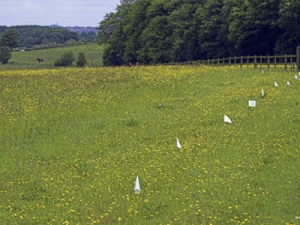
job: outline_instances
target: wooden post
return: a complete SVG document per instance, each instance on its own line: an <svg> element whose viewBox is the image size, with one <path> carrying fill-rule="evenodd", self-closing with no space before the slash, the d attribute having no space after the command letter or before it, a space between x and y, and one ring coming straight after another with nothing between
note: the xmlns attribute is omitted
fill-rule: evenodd
<svg viewBox="0 0 300 225"><path fill-rule="evenodd" d="M270 67L270 55L268 55L267 61L268 65L268 70Z"/></svg>
<svg viewBox="0 0 300 225"><path fill-rule="evenodd" d="M285 71L287 71L287 54L285 54L284 63Z"/></svg>
<svg viewBox="0 0 300 225"><path fill-rule="evenodd" d="M223 66L225 63L225 58L223 56Z"/></svg>
<svg viewBox="0 0 300 225"><path fill-rule="evenodd" d="M254 68L257 68L257 56L255 54L254 59Z"/></svg>
<svg viewBox="0 0 300 225"><path fill-rule="evenodd" d="M240 59L240 68L242 68L243 62L243 56L241 56Z"/></svg>
<svg viewBox="0 0 300 225"><path fill-rule="evenodd" d="M297 65L297 70L300 71L300 46L298 46L296 52L297 57L296 61Z"/></svg>
<svg viewBox="0 0 300 225"><path fill-rule="evenodd" d="M247 57L247 67L248 69L249 61L249 54Z"/></svg>
<svg viewBox="0 0 300 225"><path fill-rule="evenodd" d="M276 55L275 53L274 60L274 69L276 69L276 65L277 61L276 59Z"/></svg>
<svg viewBox="0 0 300 225"><path fill-rule="evenodd" d="M234 56L234 66L236 66L236 56Z"/></svg>
<svg viewBox="0 0 300 225"><path fill-rule="evenodd" d="M260 68L262 68L262 55L260 55Z"/></svg>
<svg viewBox="0 0 300 225"><path fill-rule="evenodd" d="M231 57L229 57L229 68L231 65Z"/></svg>

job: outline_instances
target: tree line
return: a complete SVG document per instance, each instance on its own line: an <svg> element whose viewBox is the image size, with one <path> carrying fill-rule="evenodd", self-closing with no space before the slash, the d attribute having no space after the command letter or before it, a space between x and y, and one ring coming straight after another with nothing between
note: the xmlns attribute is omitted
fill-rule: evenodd
<svg viewBox="0 0 300 225"><path fill-rule="evenodd" d="M8 30L15 30L19 32L20 36L20 46L30 48L36 45L46 45L51 43L60 44L64 44L69 41L75 43L79 41L84 42L94 42L98 35L93 32L83 33L81 34L74 32L62 27L53 27L33 25L23 25L21 26L13 26L9 27L5 26L0 26L0 36Z"/></svg>
<svg viewBox="0 0 300 225"><path fill-rule="evenodd" d="M132 62L139 62L144 64L178 62L245 55L295 54L296 47L300 44L300 1L295 0L189 0L121 0L114 13L108 13L100 23L98 30L98 42L106 46L103 56L104 65L122 65Z"/></svg>

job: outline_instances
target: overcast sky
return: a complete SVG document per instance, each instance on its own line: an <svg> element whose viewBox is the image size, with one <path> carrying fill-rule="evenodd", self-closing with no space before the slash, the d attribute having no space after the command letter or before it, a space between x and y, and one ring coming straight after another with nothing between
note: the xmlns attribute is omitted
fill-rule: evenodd
<svg viewBox="0 0 300 225"><path fill-rule="evenodd" d="M115 12L117 5L120 5L120 0L0 0L0 25L10 26L19 25L47 25L58 24L60 26L89 26L98 27L99 23L104 17L106 13Z"/></svg>

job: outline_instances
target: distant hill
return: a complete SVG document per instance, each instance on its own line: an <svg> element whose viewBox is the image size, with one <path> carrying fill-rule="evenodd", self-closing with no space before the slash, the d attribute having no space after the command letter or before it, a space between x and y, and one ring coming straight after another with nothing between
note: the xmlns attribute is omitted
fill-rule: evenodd
<svg viewBox="0 0 300 225"><path fill-rule="evenodd" d="M31 48L37 45L52 45L69 43L84 42L93 42L96 40L97 36L96 28L90 27L69 27L49 26L27 25L23 25L21 26L13 26L9 27L5 26L0 26L0 35L8 29L14 29L20 32L20 36L21 46L24 47Z"/></svg>
<svg viewBox="0 0 300 225"><path fill-rule="evenodd" d="M84 33L88 33L92 32L96 34L98 33L96 32L98 32L96 27L86 27L74 26L76 27L66 26L68 27L63 27L69 30L80 34Z"/></svg>

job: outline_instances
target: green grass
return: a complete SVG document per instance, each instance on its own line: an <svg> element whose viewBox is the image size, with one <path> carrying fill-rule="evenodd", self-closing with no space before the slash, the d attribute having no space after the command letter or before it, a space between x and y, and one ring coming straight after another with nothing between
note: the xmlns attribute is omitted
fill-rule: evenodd
<svg viewBox="0 0 300 225"><path fill-rule="evenodd" d="M138 67L86 68L82 69L70 68L2 71L0 77L0 144L1 148L0 169L0 222L4 224L175 224L299 224L295 217L300 215L299 206L300 191L299 168L300 111L299 106L300 85L293 72L266 70L263 76L260 69L221 68L198 66L143 66ZM138 196L133 191L136 175L140 178L141 192ZM248 100L257 100L256 108L248 107ZM223 123L224 114L231 118L232 124ZM176 148L176 137L181 142L182 150ZM261 88L267 96L261 98ZM285 85L288 79L292 85ZM280 87L274 87L275 80Z"/></svg>
<svg viewBox="0 0 300 225"><path fill-rule="evenodd" d="M53 67L54 61L58 60L64 52L71 51L73 52L76 60L78 56L78 53L83 52L85 55L88 62L88 66L102 66L102 59L103 47L95 43L91 44L86 44L70 46L65 46L53 48L43 49L30 51L20 52L12 52L12 58L10 59L8 64L0 64L0 70L19 68L42 68ZM43 63L39 63L36 58L41 58L45 61Z"/></svg>

